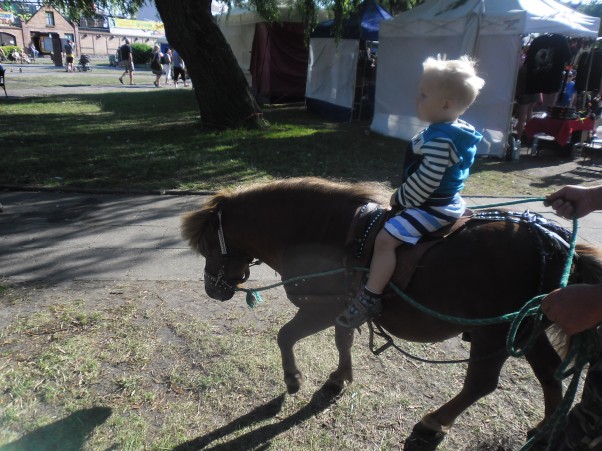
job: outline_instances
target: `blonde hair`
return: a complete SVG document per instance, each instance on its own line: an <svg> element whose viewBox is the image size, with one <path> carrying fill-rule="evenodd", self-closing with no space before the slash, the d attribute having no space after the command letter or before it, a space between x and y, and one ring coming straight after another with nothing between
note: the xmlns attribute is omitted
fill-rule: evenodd
<svg viewBox="0 0 602 451"><path fill-rule="evenodd" d="M456 60L446 60L444 56L438 55L437 58L429 57L423 63L423 75L434 78L449 97L458 102L458 106L467 109L475 100L485 83L483 79L477 75L476 66L476 61L465 55Z"/></svg>

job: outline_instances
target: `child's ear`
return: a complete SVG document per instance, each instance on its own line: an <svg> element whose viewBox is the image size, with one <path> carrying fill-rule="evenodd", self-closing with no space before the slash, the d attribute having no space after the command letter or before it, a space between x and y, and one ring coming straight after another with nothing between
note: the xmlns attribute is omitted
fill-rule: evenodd
<svg viewBox="0 0 602 451"><path fill-rule="evenodd" d="M443 103L443 109L446 110L450 109L452 106L452 101L449 99L445 99Z"/></svg>

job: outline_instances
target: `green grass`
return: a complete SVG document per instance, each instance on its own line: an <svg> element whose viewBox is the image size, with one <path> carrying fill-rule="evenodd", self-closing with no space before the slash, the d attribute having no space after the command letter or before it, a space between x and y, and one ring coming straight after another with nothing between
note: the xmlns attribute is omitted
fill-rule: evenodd
<svg viewBox="0 0 602 451"><path fill-rule="evenodd" d="M368 123L333 123L307 113L302 104L266 106L262 111L272 127L265 131L239 129L218 133L201 129L194 93L188 89L141 89L113 92L102 92L103 85L115 87L119 71L99 70L83 74L56 73L48 77L21 74L10 81L13 88L48 87L49 95L42 97L25 97L1 100L0 117L0 179L3 185L81 190L160 191L209 191L247 183L294 176L316 176L353 181L374 181L392 185L399 184L406 143L371 133ZM553 172L558 164L558 158L531 158L517 163L479 157L475 164L465 190L466 195L519 196L540 196L566 183L589 183L599 179L599 172L589 173L572 166L544 179L539 172L529 172L534 168L549 168ZM60 95L61 87L79 84L99 87L99 94ZM142 71L136 74L136 81L151 86L152 74Z"/></svg>
<svg viewBox="0 0 602 451"><path fill-rule="evenodd" d="M306 380L301 392L293 396L285 396L280 357L275 338L278 328L294 315L294 307L281 299L279 291L266 293L266 302L251 313L241 300L223 304L193 299L202 287L200 282L189 286L173 282L150 286L131 284L107 298L108 287L102 284L63 291L36 289L16 302L4 302L28 291L20 286L9 287L0 304L11 313L0 331L0 446L11 443L11 449L149 449L232 449L349 450L356 449L385 450L396 449L422 415L455 395L464 376L465 365L427 365L409 360L392 350L376 357L369 353L365 334L358 336L353 350L355 380L334 402L322 398L318 391L338 361L332 329L305 339L295 347L298 361ZM516 448L524 441L525 430L540 419L543 404L534 378L522 360L512 360L501 378L502 388L464 413L440 450L479 449L477 443L507 440ZM458 342L451 348L438 345L399 342L406 351L429 359L465 358L468 345Z"/></svg>
<svg viewBox="0 0 602 451"><path fill-rule="evenodd" d="M200 130L196 103L190 91L163 90L159 92L128 93L126 102L122 93L109 93L97 95L57 96L8 102L0 112L0 137L6 150L0 157L0 177L5 184L52 187L141 190L211 190L227 186L279 177L309 175L349 179L386 179L394 177L402 157L401 146L398 142L363 133L368 128L345 124L330 124L308 117L302 108L266 108L265 115L272 125L268 131L235 130L219 133Z"/></svg>

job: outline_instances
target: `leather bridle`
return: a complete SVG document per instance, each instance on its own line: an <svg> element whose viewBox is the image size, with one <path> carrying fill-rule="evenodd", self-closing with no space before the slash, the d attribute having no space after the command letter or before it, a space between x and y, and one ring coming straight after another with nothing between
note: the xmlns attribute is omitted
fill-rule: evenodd
<svg viewBox="0 0 602 451"><path fill-rule="evenodd" d="M244 274L242 280L238 283L245 283L248 279L250 274L249 267L262 263L258 260L245 254L234 254L228 253L222 223L222 212L220 209L217 213L218 223L218 231L217 231L221 257L221 263L217 275L211 274L205 267L204 274L205 281L210 283L215 287L222 290L226 290L235 291L235 287L230 284L226 279L229 263L234 259L239 259L246 260L248 266Z"/></svg>

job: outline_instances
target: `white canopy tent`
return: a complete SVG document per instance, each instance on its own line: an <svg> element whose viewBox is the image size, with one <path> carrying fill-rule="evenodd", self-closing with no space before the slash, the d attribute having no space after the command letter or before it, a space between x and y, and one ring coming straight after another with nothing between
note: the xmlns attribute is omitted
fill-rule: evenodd
<svg viewBox="0 0 602 451"><path fill-rule="evenodd" d="M454 0L432 0L381 24L375 106L371 130L381 134L408 140L427 125L416 117L414 104L423 62L429 55L445 54L450 60L468 53L477 59L479 73L487 81L480 95L463 117L483 134L484 138L478 149L479 154L500 157L504 155L510 120L521 47L521 36L533 33L552 33L575 37L597 37L600 19L581 14L553 0L469 0L465 2Z"/></svg>
<svg viewBox="0 0 602 451"><path fill-rule="evenodd" d="M309 59L306 88L306 104L308 111L324 114L335 120L348 121L362 109L355 105L356 87L364 92L360 96L368 95L369 85L374 89L374 78L369 78L366 69L367 59L360 60L360 42L377 41L381 22L393 18L376 0L364 0L359 6L358 11L342 22L341 37L336 38L335 21L331 20L319 23L311 35L309 46Z"/></svg>

